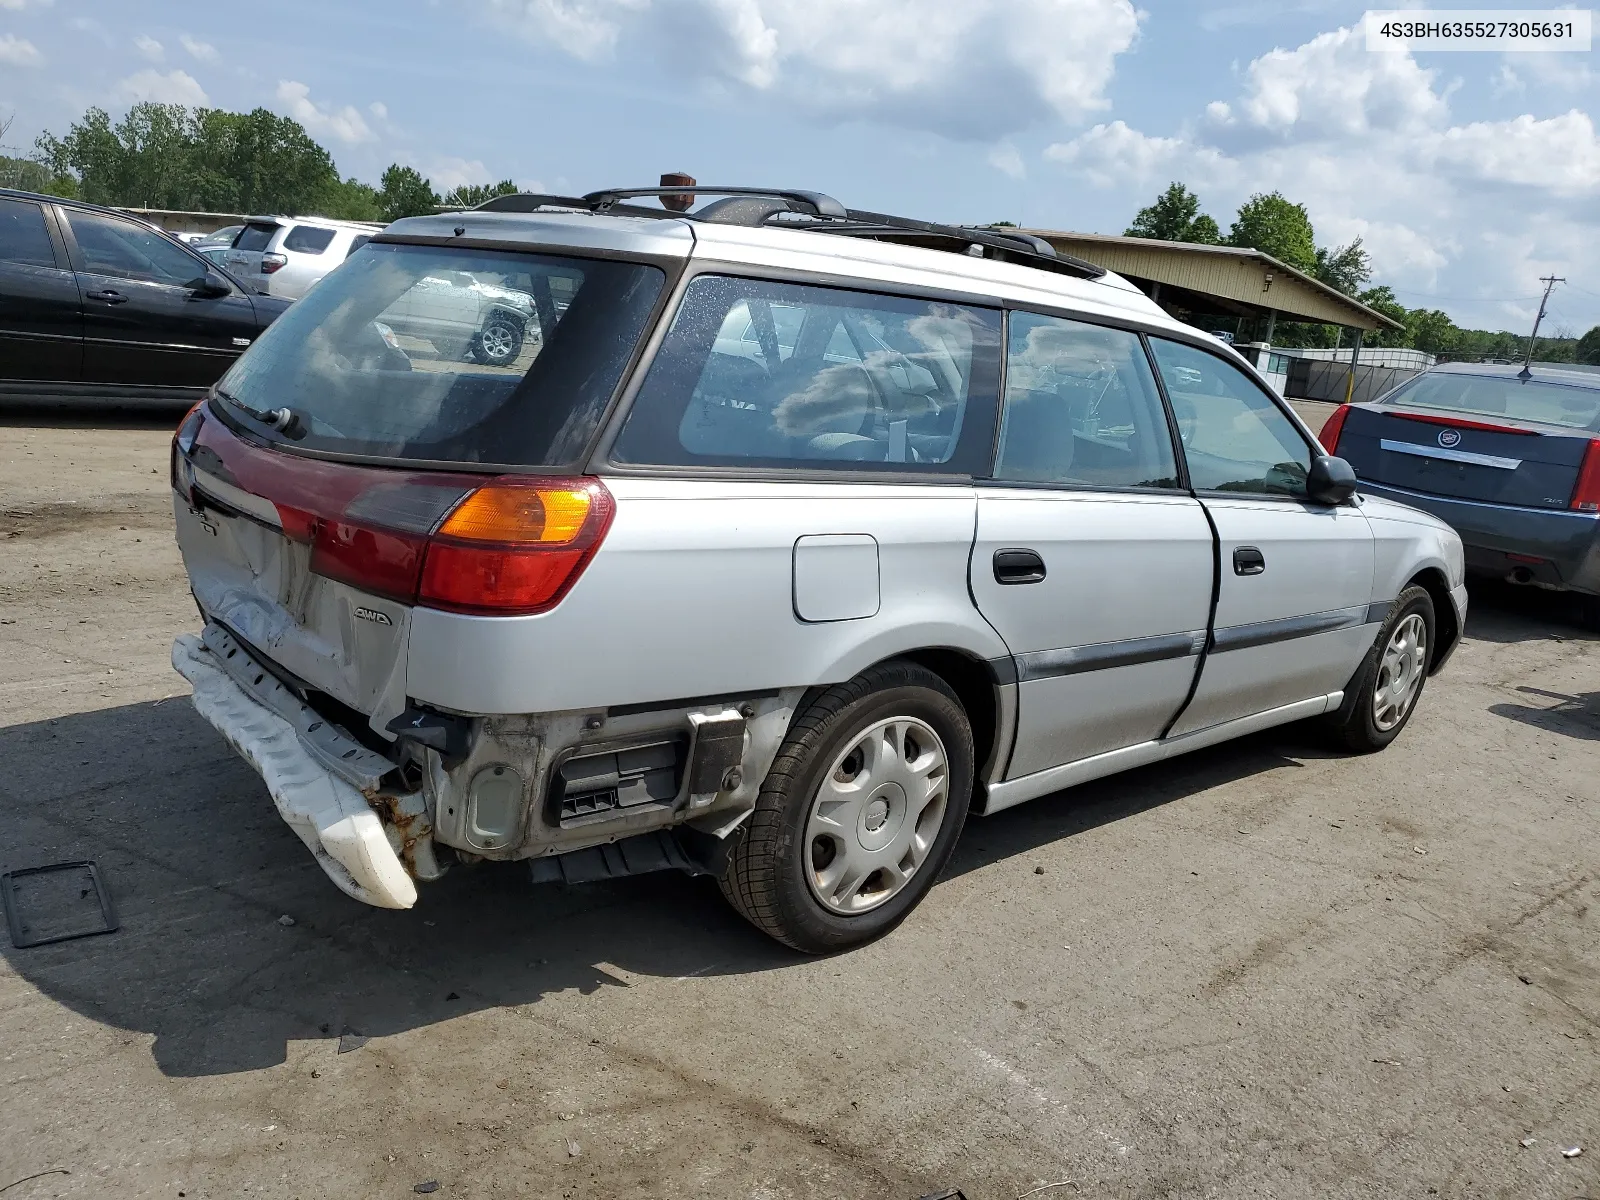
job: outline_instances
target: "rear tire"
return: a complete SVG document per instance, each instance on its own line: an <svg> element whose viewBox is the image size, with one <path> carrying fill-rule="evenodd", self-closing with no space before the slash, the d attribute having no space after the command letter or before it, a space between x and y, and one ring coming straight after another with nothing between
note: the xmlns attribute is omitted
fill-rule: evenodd
<svg viewBox="0 0 1600 1200"><path fill-rule="evenodd" d="M719 881L728 902L757 928L798 951L819 954L852 948L881 936L897 926L924 897L949 859L968 811L973 784L973 744L970 724L956 696L939 676L915 664L900 662L873 667L850 681L828 688L797 716L762 787L757 803Z"/></svg>
<svg viewBox="0 0 1600 1200"><path fill-rule="evenodd" d="M1414 713L1424 687L1435 643L1436 617L1431 595L1423 588L1412 584L1401 592L1363 662L1347 686L1342 706L1323 720L1336 746L1362 754L1382 750L1398 737Z"/></svg>

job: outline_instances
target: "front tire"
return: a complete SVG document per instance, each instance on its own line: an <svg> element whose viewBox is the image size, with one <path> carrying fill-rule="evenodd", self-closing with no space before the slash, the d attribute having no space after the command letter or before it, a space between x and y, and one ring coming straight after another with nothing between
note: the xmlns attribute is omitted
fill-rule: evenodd
<svg viewBox="0 0 1600 1200"><path fill-rule="evenodd" d="M756 806L719 882L726 898L747 920L779 941L809 954L828 953L860 945L893 930L924 897L949 859L965 819L973 786L973 745L970 724L956 696L939 676L910 662L880 665L822 693L796 718L763 785Z"/></svg>
<svg viewBox="0 0 1600 1200"><path fill-rule="evenodd" d="M472 342L471 355L478 362L484 365L500 367L508 366L515 361L521 351L525 334L523 327L509 317L498 313L490 316Z"/></svg>
<svg viewBox="0 0 1600 1200"><path fill-rule="evenodd" d="M1432 658L1436 626L1435 609L1429 592L1414 584L1402 590L1368 654L1348 685L1342 706L1326 720L1335 744L1353 752L1368 753L1383 749L1398 737L1414 713L1422 692Z"/></svg>

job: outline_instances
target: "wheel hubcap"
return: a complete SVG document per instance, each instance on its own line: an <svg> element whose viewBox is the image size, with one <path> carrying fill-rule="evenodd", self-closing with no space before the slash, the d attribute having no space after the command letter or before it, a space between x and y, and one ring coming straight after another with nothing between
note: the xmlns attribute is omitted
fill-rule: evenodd
<svg viewBox="0 0 1600 1200"><path fill-rule="evenodd" d="M1373 714L1375 726L1384 733L1394 728L1405 718L1421 688L1426 669L1427 653L1427 627L1420 614L1413 613L1400 622L1393 632L1381 658L1373 695Z"/></svg>
<svg viewBox="0 0 1600 1200"><path fill-rule="evenodd" d="M509 357L512 341L510 331L503 325L495 323L482 332L482 345L489 356L496 359Z"/></svg>
<svg viewBox="0 0 1600 1200"><path fill-rule="evenodd" d="M949 792L947 752L937 734L927 723L911 717L894 717L878 722L860 733L836 757L812 801L805 832L805 871L812 893L826 908L843 915L858 915L882 905L904 888L926 862L943 822Z"/></svg>

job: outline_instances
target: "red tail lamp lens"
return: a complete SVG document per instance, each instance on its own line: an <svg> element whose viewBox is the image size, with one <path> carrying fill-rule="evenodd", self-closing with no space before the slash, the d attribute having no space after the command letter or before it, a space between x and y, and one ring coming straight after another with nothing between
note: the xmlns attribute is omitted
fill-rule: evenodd
<svg viewBox="0 0 1600 1200"><path fill-rule="evenodd" d="M1319 436L1319 440L1325 451L1331 455L1337 454L1338 445L1351 405L1341 404L1330 416L1324 425Z"/></svg>
<svg viewBox="0 0 1600 1200"><path fill-rule="evenodd" d="M1600 438L1590 440L1584 456L1569 507L1575 511L1600 514Z"/></svg>
<svg viewBox="0 0 1600 1200"><path fill-rule="evenodd" d="M572 587L604 537L614 513L614 499L601 481L592 479L529 480L506 476L474 491L447 517L429 541L419 594L419 604L460 612L487 615L534 614L552 609Z"/></svg>

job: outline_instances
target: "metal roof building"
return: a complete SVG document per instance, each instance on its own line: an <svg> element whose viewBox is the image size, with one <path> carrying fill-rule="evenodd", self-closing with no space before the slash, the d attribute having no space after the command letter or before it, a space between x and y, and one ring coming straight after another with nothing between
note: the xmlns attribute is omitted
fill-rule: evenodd
<svg viewBox="0 0 1600 1200"><path fill-rule="evenodd" d="M1264 321L1256 336L1270 343L1276 319L1325 323L1365 331L1402 328L1400 323L1265 253L1251 249L1106 235L1031 229L1022 231L1044 239L1061 252L1081 258L1128 278L1169 311L1193 323L1204 323L1197 319L1216 314Z"/></svg>

